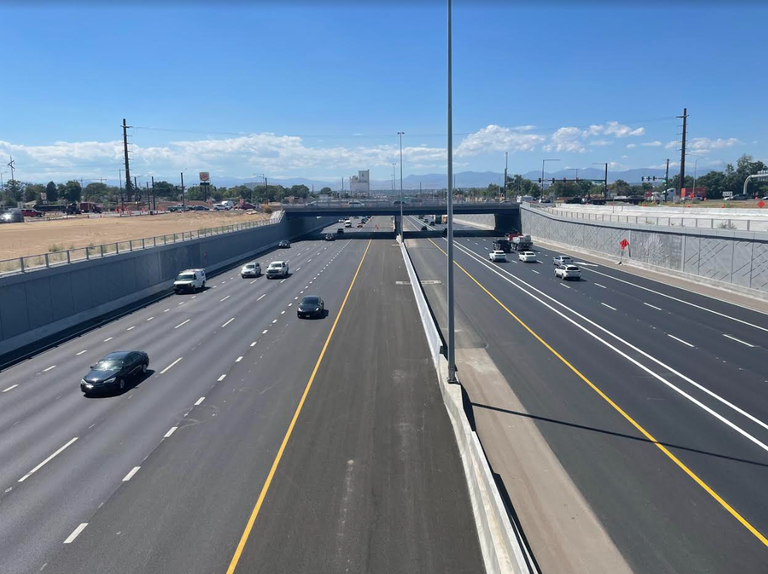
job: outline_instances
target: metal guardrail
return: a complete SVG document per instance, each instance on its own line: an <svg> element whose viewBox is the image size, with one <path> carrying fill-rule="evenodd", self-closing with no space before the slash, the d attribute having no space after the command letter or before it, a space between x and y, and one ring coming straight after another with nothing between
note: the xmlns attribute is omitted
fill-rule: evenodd
<svg viewBox="0 0 768 574"><path fill-rule="evenodd" d="M549 208L538 207L554 215L568 219L603 222L622 223L630 223L639 225L658 226L680 227L706 229L715 229L735 231L762 232L768 232L768 218L748 219L733 217L706 217L687 215L629 215L600 212L587 212L567 209Z"/></svg>
<svg viewBox="0 0 768 574"><path fill-rule="evenodd" d="M207 227L193 231L169 234L145 238L121 241L47 253L0 260L0 276L29 272L42 269L112 256L122 253L150 249L161 246L240 231L279 223L282 219L284 213L280 211L273 214L271 218L262 220L215 227Z"/></svg>
<svg viewBox="0 0 768 574"><path fill-rule="evenodd" d="M298 209L337 208L389 207L399 207L399 198L391 200L379 199L372 199L360 198L362 199L314 201L304 204L288 204L283 207L287 210ZM444 207L448 204L442 199L405 197L403 202L403 206L408 207ZM453 201L454 205L500 205L507 206L516 204L510 201L468 201L457 198Z"/></svg>

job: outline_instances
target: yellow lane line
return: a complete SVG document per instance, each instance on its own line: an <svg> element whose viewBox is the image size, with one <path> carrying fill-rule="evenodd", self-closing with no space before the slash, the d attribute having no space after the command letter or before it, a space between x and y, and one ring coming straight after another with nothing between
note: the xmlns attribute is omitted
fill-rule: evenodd
<svg viewBox="0 0 768 574"><path fill-rule="evenodd" d="M695 482L725 509L764 545L768 547L768 539L759 531L707 484L637 422L600 389L545 341L496 297L462 266L454 260L455 265L463 272L501 307L535 338L620 414L651 442L666 455ZM429 238L429 241L447 257L447 253Z"/></svg>
<svg viewBox="0 0 768 574"><path fill-rule="evenodd" d="M254 524L270 486L286 447L322 361L348 299L370 247L372 240L369 240L340 308L306 386L278 451L272 465L269 473L247 523L227 570L227 574L233 574L239 561Z"/></svg>

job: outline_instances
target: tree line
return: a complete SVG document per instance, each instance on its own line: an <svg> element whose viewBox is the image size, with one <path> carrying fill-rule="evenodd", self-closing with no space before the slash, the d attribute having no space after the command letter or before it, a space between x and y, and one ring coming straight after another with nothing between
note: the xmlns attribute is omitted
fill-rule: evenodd
<svg viewBox="0 0 768 574"><path fill-rule="evenodd" d="M24 182L16 180L10 180L5 183L3 196L0 200L8 207L15 207L20 202L33 203L63 204L86 201L111 206L137 201L149 203L154 198L161 201L182 201L181 187L165 181L156 181L154 187L136 187L129 190L99 182L91 182L84 186L77 180L71 180L64 183L56 183L51 181L46 184ZM185 188L184 197L186 201L204 201L210 199L217 202L227 199L233 200L241 198L250 203L282 202L291 197L303 199L315 196L306 185L296 185L289 187L270 184L268 186L260 185L253 187L242 185L230 187L218 187L210 186L210 191L198 185Z"/></svg>

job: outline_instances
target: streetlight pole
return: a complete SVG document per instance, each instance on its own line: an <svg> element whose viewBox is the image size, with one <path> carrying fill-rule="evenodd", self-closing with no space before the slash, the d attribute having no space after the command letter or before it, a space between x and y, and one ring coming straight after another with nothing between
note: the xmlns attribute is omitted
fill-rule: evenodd
<svg viewBox="0 0 768 574"><path fill-rule="evenodd" d="M452 135L452 17L451 0L447 0L447 177L448 181L447 196L447 320L448 347L447 351L448 372L447 383L457 383L455 359L454 289L453 224L453 164Z"/></svg>
<svg viewBox="0 0 768 574"><path fill-rule="evenodd" d="M503 189L504 199L506 199L507 180L508 168L508 153L509 152L505 151L505 165L504 174Z"/></svg>
<svg viewBox="0 0 768 574"><path fill-rule="evenodd" d="M697 169L697 164L700 158L697 158L694 163L694 174L693 191L694 199L696 196L696 189Z"/></svg>
<svg viewBox="0 0 768 574"><path fill-rule="evenodd" d="M552 158L542 159L542 166L541 187L541 195L543 198L544 194L544 185L545 163L549 161L560 161L560 159Z"/></svg>
<svg viewBox="0 0 768 574"><path fill-rule="evenodd" d="M608 168L608 163L600 162L593 162L593 165L603 165L605 169L604 180L604 199L607 199L607 190Z"/></svg>
<svg viewBox="0 0 768 574"><path fill-rule="evenodd" d="M401 241L403 238L403 227L404 223L403 218L403 167L402 144L402 137L404 134L404 132L398 132L399 137L400 141L400 229Z"/></svg>

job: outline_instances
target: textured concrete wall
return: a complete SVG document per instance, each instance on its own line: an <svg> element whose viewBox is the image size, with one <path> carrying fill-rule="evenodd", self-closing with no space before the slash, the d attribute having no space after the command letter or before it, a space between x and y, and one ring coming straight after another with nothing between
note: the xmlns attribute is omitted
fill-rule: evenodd
<svg viewBox="0 0 768 574"><path fill-rule="evenodd" d="M277 224L138 251L124 253L102 259L86 261L0 278L0 365L20 349L87 323L148 298L169 291L178 272L186 268L204 267L209 274L270 248L283 239L292 239L332 223L332 218L309 218L289 220L285 218Z"/></svg>
<svg viewBox="0 0 768 574"><path fill-rule="evenodd" d="M626 238L631 245L623 256L625 262L664 270L763 298L768 297L768 233L669 227L650 227L642 225L583 220L572 220L553 215L542 210L525 206L521 210L523 231L534 238L574 247L589 252L617 257L621 255L620 242Z"/></svg>

